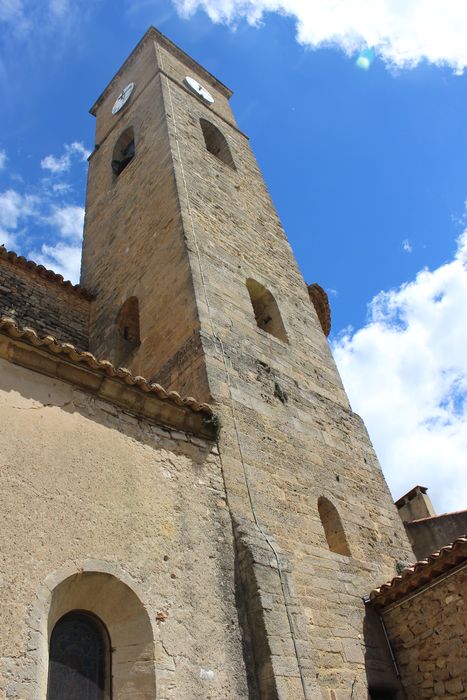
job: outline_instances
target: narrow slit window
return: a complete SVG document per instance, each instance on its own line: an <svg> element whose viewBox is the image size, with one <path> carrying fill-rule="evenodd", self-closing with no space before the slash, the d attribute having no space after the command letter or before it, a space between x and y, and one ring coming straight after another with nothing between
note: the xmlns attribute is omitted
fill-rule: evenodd
<svg viewBox="0 0 467 700"><path fill-rule="evenodd" d="M339 513L333 504L325 497L318 498L318 509L328 546L331 551L346 556L351 556L351 553Z"/></svg>
<svg viewBox="0 0 467 700"><path fill-rule="evenodd" d="M112 158L111 165L114 176L118 177L135 156L135 147L134 132L132 127L129 127L121 134L115 145Z"/></svg>
<svg viewBox="0 0 467 700"><path fill-rule="evenodd" d="M50 640L47 700L98 700L107 700L111 697L110 684L110 645L107 632L100 620L93 615L80 611L72 611L61 618L54 627Z"/></svg>
<svg viewBox="0 0 467 700"><path fill-rule="evenodd" d="M288 342L286 331L280 314L278 306L271 292L258 282L252 279L248 279L246 283L254 313L258 327L276 337L284 342Z"/></svg>
<svg viewBox="0 0 467 700"><path fill-rule="evenodd" d="M216 126L210 122L204 119L200 119L200 123L205 141L206 149L220 160L231 168L236 169L234 161L226 138Z"/></svg>

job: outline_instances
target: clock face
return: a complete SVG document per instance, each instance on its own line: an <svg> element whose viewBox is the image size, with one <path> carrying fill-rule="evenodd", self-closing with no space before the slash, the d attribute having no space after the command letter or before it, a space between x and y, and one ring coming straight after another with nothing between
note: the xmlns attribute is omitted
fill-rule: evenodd
<svg viewBox="0 0 467 700"><path fill-rule="evenodd" d="M112 108L112 114L116 114L123 107L130 97L132 93L135 86L133 82L131 82L123 89L117 98Z"/></svg>
<svg viewBox="0 0 467 700"><path fill-rule="evenodd" d="M189 88L205 101L210 104L214 103L214 99L212 96L208 91L208 90L201 85L193 78L187 76L185 79L185 83L187 84Z"/></svg>

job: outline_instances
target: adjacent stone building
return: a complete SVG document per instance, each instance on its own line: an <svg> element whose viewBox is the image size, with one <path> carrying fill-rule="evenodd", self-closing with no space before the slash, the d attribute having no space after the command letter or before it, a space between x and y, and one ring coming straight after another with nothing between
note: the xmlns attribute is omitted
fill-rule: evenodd
<svg viewBox="0 0 467 700"><path fill-rule="evenodd" d="M467 533L467 510L445 513L437 515L427 492L428 488L417 485L395 502L415 555L418 559L422 559L445 546Z"/></svg>
<svg viewBox="0 0 467 700"><path fill-rule="evenodd" d="M41 267L3 250L0 255L0 423L2 434L2 519L0 696L25 700L111 700L224 700L377 699L405 697L376 611L364 604L364 596L414 557L361 418L352 413L326 339L330 324L328 300L320 285L305 285L245 135L237 125L229 105L231 91L155 29L151 27L95 103L96 145L89 162L81 283L75 287Z"/></svg>
<svg viewBox="0 0 467 700"><path fill-rule="evenodd" d="M399 576L371 593L370 604L381 617L395 655L396 668L401 677L408 698L415 700L438 698L450 699L467 697L467 607L466 602L467 580L467 537L462 537L407 569Z"/></svg>

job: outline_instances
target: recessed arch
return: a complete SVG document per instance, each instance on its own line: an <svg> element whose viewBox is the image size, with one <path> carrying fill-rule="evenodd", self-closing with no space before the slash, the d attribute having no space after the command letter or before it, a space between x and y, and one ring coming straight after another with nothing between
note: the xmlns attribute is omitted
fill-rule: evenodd
<svg viewBox="0 0 467 700"><path fill-rule="evenodd" d="M130 126L121 133L115 144L113 151L111 165L113 173L115 178L119 176L135 156L135 140L133 127Z"/></svg>
<svg viewBox="0 0 467 700"><path fill-rule="evenodd" d="M112 691L114 698L136 697L140 700L153 700L156 694L154 635L148 611L134 591L122 581L111 574L98 571L83 571L67 577L52 590L47 620L47 631L49 654L46 667L50 668L52 647L54 632L62 620L66 621L76 615L86 616L88 623L92 622L105 647L107 634L111 656L113 689L104 686L104 694L89 695L89 700L110 700ZM49 689L46 700L55 700L55 696L49 696ZM75 700L73 695L69 700Z"/></svg>
<svg viewBox="0 0 467 700"><path fill-rule="evenodd" d="M204 138L206 147L206 149L229 167L235 170L236 168L227 140L223 133L212 123L205 119L201 118L200 123Z"/></svg>
<svg viewBox="0 0 467 700"><path fill-rule="evenodd" d="M127 299L122 305L117 315L117 325L120 336L132 348L137 347L140 343L139 301L135 295Z"/></svg>
<svg viewBox="0 0 467 700"><path fill-rule="evenodd" d="M314 307L318 317L319 322L326 337L329 336L331 328L331 313L328 295L324 289L317 283L314 283L308 286L308 292L310 300Z"/></svg>
<svg viewBox="0 0 467 700"><path fill-rule="evenodd" d="M351 556L350 548L347 539L340 516L336 508L329 499L321 496L318 500L318 510L328 546L331 551L346 556Z"/></svg>
<svg viewBox="0 0 467 700"><path fill-rule="evenodd" d="M249 278L246 283L255 317L258 327L283 341L288 343L288 338L280 313L277 303L271 292L260 283L253 279Z"/></svg>
<svg viewBox="0 0 467 700"><path fill-rule="evenodd" d="M120 364L129 360L141 343L140 336L140 318L138 297L134 296L130 296L121 306L116 318L116 336L115 359L116 363Z"/></svg>

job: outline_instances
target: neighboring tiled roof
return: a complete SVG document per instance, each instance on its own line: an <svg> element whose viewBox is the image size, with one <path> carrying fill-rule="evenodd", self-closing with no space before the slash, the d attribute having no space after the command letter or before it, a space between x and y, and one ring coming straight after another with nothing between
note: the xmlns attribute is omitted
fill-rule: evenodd
<svg viewBox="0 0 467 700"><path fill-rule="evenodd" d="M195 412L204 414L208 416L213 416L213 409L207 403L200 403L191 397L182 398L176 391L166 391L160 384L152 383L140 376L133 376L130 370L121 367L117 368L109 360L98 360L92 353L80 351L72 344L59 342L56 338L50 335L40 337L36 331L27 327L20 327L13 319L0 315L0 332L7 335L13 339L19 339L28 343L35 347L41 348L55 355L62 355L74 363L84 364L108 377L116 378L126 385L133 386L147 394L154 394L160 399L169 401L181 407L185 407Z"/></svg>
<svg viewBox="0 0 467 700"><path fill-rule="evenodd" d="M407 568L398 576L370 593L370 601L374 607L382 608L398 600L431 582L438 577L467 560L467 535L464 535L438 551L428 556L425 560L419 561Z"/></svg>
<svg viewBox="0 0 467 700"><path fill-rule="evenodd" d="M331 314L328 296L324 289L316 283L307 286L310 299L315 309L323 331L327 338L328 337L331 329Z"/></svg>
<svg viewBox="0 0 467 700"><path fill-rule="evenodd" d="M0 245L0 258L2 258L14 265L34 272L40 276L82 296L87 299L93 299L92 294L79 285L74 285L69 281L64 280L63 276L45 268L43 265L40 265L19 255L12 251L8 251L3 245Z"/></svg>

